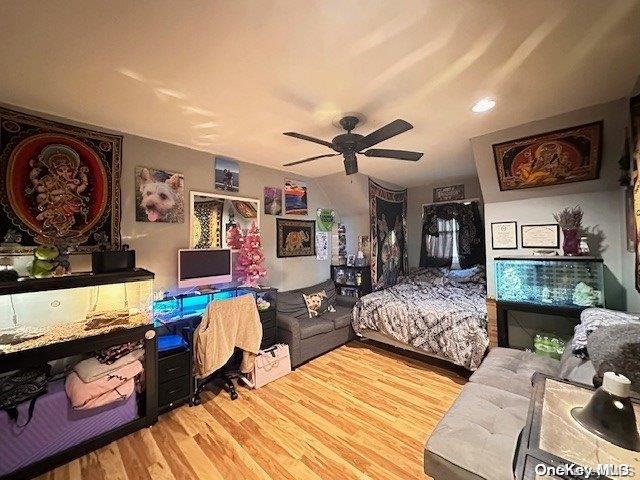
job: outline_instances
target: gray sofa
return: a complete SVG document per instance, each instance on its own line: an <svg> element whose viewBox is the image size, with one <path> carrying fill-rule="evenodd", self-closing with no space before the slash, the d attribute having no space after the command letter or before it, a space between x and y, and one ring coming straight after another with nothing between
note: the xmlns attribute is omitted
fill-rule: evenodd
<svg viewBox="0 0 640 480"><path fill-rule="evenodd" d="M338 296L332 279L315 285L300 289L278 293L277 310L277 321L278 343L285 343L289 345L292 369L307 361L342 345L355 338L355 334L351 325L352 309L356 302L355 298L339 295ZM307 308L302 294L316 293L324 289L329 298L329 302L334 306L336 312L327 312L315 318L309 318Z"/></svg>
<svg viewBox="0 0 640 480"><path fill-rule="evenodd" d="M595 370L591 362L579 359L571 355L569 346L560 361L523 351L505 348L493 348L479 368L470 378L456 401L437 426L426 443L424 459L424 471L436 480L513 480L512 463L519 434L525 423L532 390L531 378L536 371L553 376L591 385Z"/></svg>

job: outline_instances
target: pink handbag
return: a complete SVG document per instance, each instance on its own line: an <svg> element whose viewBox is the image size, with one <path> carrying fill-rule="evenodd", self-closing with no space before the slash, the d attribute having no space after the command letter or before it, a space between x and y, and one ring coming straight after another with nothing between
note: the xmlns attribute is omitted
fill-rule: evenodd
<svg viewBox="0 0 640 480"><path fill-rule="evenodd" d="M256 357L254 369L250 376L250 380L254 388L258 388L286 375L291 372L291 363L288 344L277 344L260 352Z"/></svg>

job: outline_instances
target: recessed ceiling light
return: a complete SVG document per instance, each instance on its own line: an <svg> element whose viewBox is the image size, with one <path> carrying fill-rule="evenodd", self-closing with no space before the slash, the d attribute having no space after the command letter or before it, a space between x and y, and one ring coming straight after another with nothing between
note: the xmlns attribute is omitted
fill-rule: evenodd
<svg viewBox="0 0 640 480"><path fill-rule="evenodd" d="M489 98L483 98L476 102L476 104L472 107L472 111L476 113L481 113L490 110L495 107L496 103L496 101Z"/></svg>

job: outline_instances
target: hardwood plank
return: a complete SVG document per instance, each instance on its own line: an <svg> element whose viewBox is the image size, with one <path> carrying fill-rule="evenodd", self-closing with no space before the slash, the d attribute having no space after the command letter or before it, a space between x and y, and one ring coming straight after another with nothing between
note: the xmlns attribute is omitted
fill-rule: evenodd
<svg viewBox="0 0 640 480"><path fill-rule="evenodd" d="M299 479L324 480L347 479L428 479L423 472L423 450L425 442L437 423L457 397L466 380L452 371L362 343L354 342L309 362L287 376L258 390L239 388L240 398L232 402L225 392L204 392L202 405L194 407L185 406L161 416L157 425L131 435L42 476L40 480L135 480L248 479L262 480Z"/></svg>

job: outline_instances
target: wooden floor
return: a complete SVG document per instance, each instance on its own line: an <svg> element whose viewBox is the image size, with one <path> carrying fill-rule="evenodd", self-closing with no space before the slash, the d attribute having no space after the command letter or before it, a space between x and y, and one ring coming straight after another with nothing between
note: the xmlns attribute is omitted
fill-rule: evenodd
<svg viewBox="0 0 640 480"><path fill-rule="evenodd" d="M190 408L185 406L162 416L154 427L140 431L44 475L42 479L52 480L217 479L325 479L330 480L360 478L405 480L427 478L423 471L423 446L433 428L458 395L466 379L446 370L357 342L353 342L306 364L288 376L255 391L239 388L240 398L233 403L226 394L204 393L202 406Z"/></svg>

